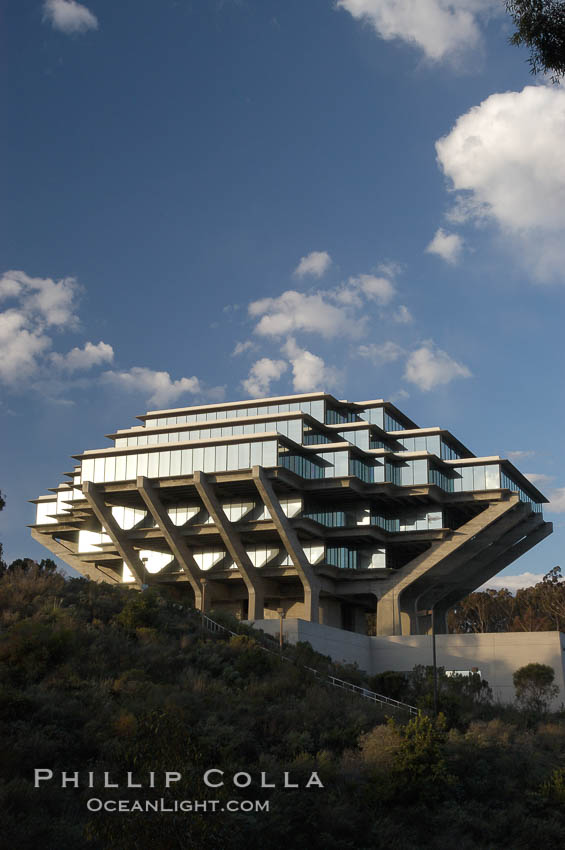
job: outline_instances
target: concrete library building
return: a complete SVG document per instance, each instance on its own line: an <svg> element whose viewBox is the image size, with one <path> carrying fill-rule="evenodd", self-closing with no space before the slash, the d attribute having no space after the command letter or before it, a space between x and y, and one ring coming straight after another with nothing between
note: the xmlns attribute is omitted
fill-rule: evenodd
<svg viewBox="0 0 565 850"><path fill-rule="evenodd" d="M278 631L281 615L288 640L305 640L336 660L355 661L370 673L385 669L408 670L418 663L428 663L429 634L438 634L438 664L454 670L480 669L501 698L508 698L513 670L532 660L552 664L564 698L562 637L557 633L482 635L446 635L446 614L451 607L550 534L553 526L542 518L543 494L509 461L497 456L477 457L444 427L419 427L394 405L381 399L349 403L321 392L155 411L139 416L141 424L106 435L113 445L82 452L63 483L37 499L33 537L86 578L138 587L173 583L197 610L224 610L267 631ZM367 614L376 614L376 636L367 636Z"/></svg>

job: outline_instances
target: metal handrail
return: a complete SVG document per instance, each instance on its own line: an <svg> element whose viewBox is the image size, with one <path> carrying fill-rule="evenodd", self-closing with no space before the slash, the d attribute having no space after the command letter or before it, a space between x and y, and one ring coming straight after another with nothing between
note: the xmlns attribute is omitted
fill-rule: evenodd
<svg viewBox="0 0 565 850"><path fill-rule="evenodd" d="M300 665L327 684L356 694L375 703L405 711L416 716L420 711L414 706L378 693L322 672L305 665ZM202 614L202 621L210 631L214 633L223 632L236 637L241 635L220 624L206 615ZM259 648L287 662L291 662L294 660L258 644ZM271 635L264 634L269 638L274 640Z"/></svg>

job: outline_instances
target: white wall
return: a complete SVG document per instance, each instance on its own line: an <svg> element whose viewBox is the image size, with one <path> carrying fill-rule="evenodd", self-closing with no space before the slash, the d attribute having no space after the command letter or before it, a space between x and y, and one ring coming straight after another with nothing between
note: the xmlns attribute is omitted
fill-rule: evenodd
<svg viewBox="0 0 565 850"><path fill-rule="evenodd" d="M468 670L474 667L478 668L491 687L495 698L505 703L513 702L515 695L512 678L514 671L526 664L535 662L549 665L555 670L555 682L561 691L551 707L557 710L565 700L565 634L554 632L532 632L438 635L436 639L437 665L450 670ZM388 636L370 637L324 625L319 625L299 619L284 619L284 636L289 642L308 641L315 650L340 662L356 662L360 668L371 674L391 670L410 672L417 664L432 665L432 640L430 636ZM278 619L256 621L254 626L278 637L279 623Z"/></svg>

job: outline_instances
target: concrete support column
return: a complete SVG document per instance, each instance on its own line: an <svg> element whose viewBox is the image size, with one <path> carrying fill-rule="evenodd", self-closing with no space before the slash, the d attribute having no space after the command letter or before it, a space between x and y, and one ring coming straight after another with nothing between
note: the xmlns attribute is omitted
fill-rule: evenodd
<svg viewBox="0 0 565 850"><path fill-rule="evenodd" d="M193 476L195 485L199 495L213 520L218 531L231 557L236 564L246 586L249 600L248 605L248 616L249 620L263 619L265 591L263 578L259 574L250 559L233 524L227 518L222 508L214 488L208 479L206 474L200 471L196 471Z"/></svg>
<svg viewBox="0 0 565 850"><path fill-rule="evenodd" d="M377 635L407 635L415 633L414 621L415 617L411 615L410 611L404 610L401 601L401 595L394 588L386 593L378 600L376 620L376 631Z"/></svg>
<svg viewBox="0 0 565 850"><path fill-rule="evenodd" d="M128 539L123 529L122 530L114 518L110 508L106 504L102 493L95 483L87 481L82 484L83 493L104 531L108 534L120 556L127 565L131 572L137 585L141 586L149 583L149 575L137 552Z"/></svg>
<svg viewBox="0 0 565 850"><path fill-rule="evenodd" d="M260 497L267 508L284 546L289 554L303 586L305 619L315 623L319 623L319 610L320 582L305 555L296 533L285 514L275 493L271 483L262 467L254 466L252 472L252 476Z"/></svg>
<svg viewBox="0 0 565 850"><path fill-rule="evenodd" d="M201 571L186 542L170 518L168 513L160 500L158 492L149 479L143 476L139 476L136 482L138 490L150 513L155 521L177 562L186 575L194 593L196 609L202 609L202 598Z"/></svg>

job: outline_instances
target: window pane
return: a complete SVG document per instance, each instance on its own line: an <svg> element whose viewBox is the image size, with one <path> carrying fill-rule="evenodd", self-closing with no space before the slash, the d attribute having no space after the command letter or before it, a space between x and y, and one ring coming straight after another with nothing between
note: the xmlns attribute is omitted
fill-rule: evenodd
<svg viewBox="0 0 565 850"><path fill-rule="evenodd" d="M179 475L181 467L181 450L176 450L171 452L170 475Z"/></svg>
<svg viewBox="0 0 565 850"><path fill-rule="evenodd" d="M225 471L227 468L227 447L224 443L224 445L217 445L216 450L215 467L216 471Z"/></svg>
<svg viewBox="0 0 565 850"><path fill-rule="evenodd" d="M250 447L249 443L241 443L238 447L238 469L247 469L250 465Z"/></svg>
<svg viewBox="0 0 565 850"><path fill-rule="evenodd" d="M164 477L170 475L170 458L171 452L167 451L165 452L159 452L159 477Z"/></svg>
<svg viewBox="0 0 565 850"><path fill-rule="evenodd" d="M131 454L127 456L126 465L126 479L129 480L135 479L137 474L137 454Z"/></svg>
<svg viewBox="0 0 565 850"><path fill-rule="evenodd" d="M115 470L116 460L115 456L106 458L105 471L105 481L115 481Z"/></svg>
<svg viewBox="0 0 565 850"><path fill-rule="evenodd" d="M474 467L474 490L481 490L485 489L485 467L481 465L481 466Z"/></svg>
<svg viewBox="0 0 565 850"><path fill-rule="evenodd" d="M236 470L238 467L238 448L237 444L228 444L227 466L228 470Z"/></svg>
<svg viewBox="0 0 565 850"><path fill-rule="evenodd" d="M251 453L250 462L252 467L256 465L261 465L262 459L262 443L258 442L251 443Z"/></svg>
<svg viewBox="0 0 565 850"><path fill-rule="evenodd" d="M493 464L486 466L486 472L485 476L487 489L496 489L500 487L499 465Z"/></svg>
<svg viewBox="0 0 565 850"><path fill-rule="evenodd" d="M273 467L277 465L277 449L278 445L277 441L272 440L264 443L262 443L262 460L261 465L268 467Z"/></svg>
<svg viewBox="0 0 565 850"><path fill-rule="evenodd" d="M181 453L182 457L181 462L181 474L186 475L192 474L193 470L193 449L184 449Z"/></svg>
<svg viewBox="0 0 565 850"><path fill-rule="evenodd" d="M206 446L204 449L204 454L203 471L208 472L215 472L215 448L212 444L212 446Z"/></svg>
<svg viewBox="0 0 565 850"><path fill-rule="evenodd" d="M138 459L137 476L147 476L148 464L148 455L145 453L138 455Z"/></svg>
<svg viewBox="0 0 565 850"><path fill-rule="evenodd" d="M94 476L93 478L94 482L104 482L104 472L105 458L103 457L101 458L96 458L94 461Z"/></svg>
<svg viewBox="0 0 565 850"><path fill-rule="evenodd" d="M203 471L204 452L203 448L195 448L193 451L193 467L194 471Z"/></svg>
<svg viewBox="0 0 565 850"><path fill-rule="evenodd" d="M153 478L158 477L159 473L159 453L155 452L151 452L149 455L148 464L148 477Z"/></svg>

